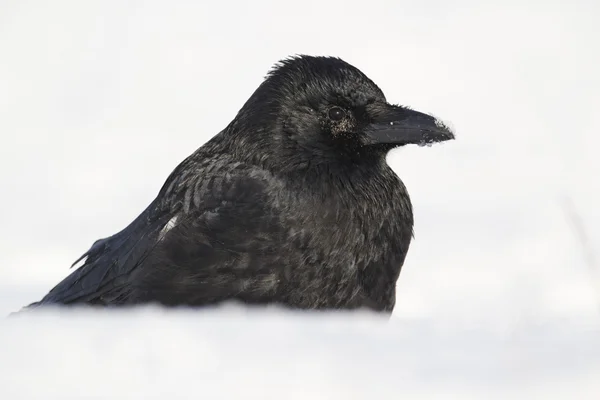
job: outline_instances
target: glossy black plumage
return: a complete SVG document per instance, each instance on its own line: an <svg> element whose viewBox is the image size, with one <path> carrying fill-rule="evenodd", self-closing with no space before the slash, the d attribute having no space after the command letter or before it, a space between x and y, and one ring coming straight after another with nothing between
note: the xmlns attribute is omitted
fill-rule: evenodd
<svg viewBox="0 0 600 400"><path fill-rule="evenodd" d="M203 306L233 299L253 304L275 303L301 309L351 309L361 307L390 312L395 305L395 287L411 241L413 222L411 203L405 187L385 161L385 154L395 146L453 139L452 132L431 117L402 107L389 105L380 89L359 70L337 58L300 56L285 60L276 66L227 127L186 159L170 175L155 200L129 226L111 237L97 241L84 256L85 262L34 305L61 304L129 305L154 302L169 305Z"/></svg>

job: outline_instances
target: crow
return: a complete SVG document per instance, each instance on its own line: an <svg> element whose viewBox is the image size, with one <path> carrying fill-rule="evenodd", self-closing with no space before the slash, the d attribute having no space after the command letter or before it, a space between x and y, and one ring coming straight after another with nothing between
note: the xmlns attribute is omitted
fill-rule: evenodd
<svg viewBox="0 0 600 400"><path fill-rule="evenodd" d="M386 162L386 155L392 148L409 144L424 145L454 139L452 131L432 116L387 102L381 89L359 69L336 57L297 55L278 62L228 125L178 165L168 177L157 196L139 216L120 232L95 242L74 264L85 261L41 299L25 308L54 305L132 306L151 303L166 306L202 307L233 300L252 306L273 304L288 308L307 310L349 310L362 308L390 314L396 303L396 284L413 236L412 206L406 187Z"/></svg>

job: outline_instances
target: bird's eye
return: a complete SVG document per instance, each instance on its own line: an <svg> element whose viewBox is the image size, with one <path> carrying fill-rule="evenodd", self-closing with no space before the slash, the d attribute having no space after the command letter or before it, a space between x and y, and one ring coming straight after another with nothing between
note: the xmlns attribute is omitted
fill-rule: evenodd
<svg viewBox="0 0 600 400"><path fill-rule="evenodd" d="M333 121L338 121L342 120L345 116L346 115L343 109L342 109L338 107L334 107L329 110L328 114L329 118Z"/></svg>

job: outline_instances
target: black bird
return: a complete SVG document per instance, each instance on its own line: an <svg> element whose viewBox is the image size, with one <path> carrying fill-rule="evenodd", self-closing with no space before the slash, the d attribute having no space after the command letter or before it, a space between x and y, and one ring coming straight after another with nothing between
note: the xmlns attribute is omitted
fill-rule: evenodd
<svg viewBox="0 0 600 400"><path fill-rule="evenodd" d="M270 303L301 309L354 309L363 307L390 313L395 306L395 287L411 241L413 229L412 205L405 186L385 162L386 153L394 147L409 144L425 144L453 139L452 132L433 117L404 107L389 104L380 88L358 69L338 58L297 56L278 62L229 125L175 168L154 200L129 226L112 236L97 241L76 263L85 258L84 264L58 284L41 300L28 306L82 304L108 306L156 303L168 306L205 306L232 299L253 305Z"/></svg>

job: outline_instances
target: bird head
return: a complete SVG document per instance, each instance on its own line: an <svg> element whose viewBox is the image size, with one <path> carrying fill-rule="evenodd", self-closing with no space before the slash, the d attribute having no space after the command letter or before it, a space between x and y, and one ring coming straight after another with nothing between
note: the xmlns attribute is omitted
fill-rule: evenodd
<svg viewBox="0 0 600 400"><path fill-rule="evenodd" d="M450 129L434 117L408 108L388 103L381 89L359 69L338 58L329 57L297 56L280 61L269 73L264 81L242 108L230 128L240 132L249 146L264 143L269 143L269 149L282 155L292 157L302 156L308 160L315 160L312 165L322 162L349 160L355 163L363 159L383 157L394 147L412 144L423 145L455 139Z"/></svg>

